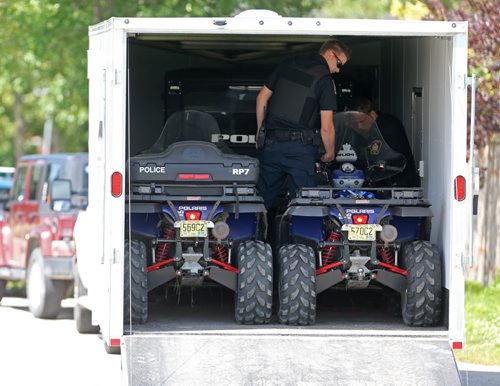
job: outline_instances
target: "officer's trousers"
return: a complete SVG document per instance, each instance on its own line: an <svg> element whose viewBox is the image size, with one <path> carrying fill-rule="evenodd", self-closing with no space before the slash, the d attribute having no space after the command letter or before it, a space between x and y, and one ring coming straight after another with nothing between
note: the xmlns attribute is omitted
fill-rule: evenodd
<svg viewBox="0 0 500 386"><path fill-rule="evenodd" d="M269 210L280 191L287 176L290 198L294 198L301 187L311 187L315 185L314 180L314 173L315 151L313 144L303 144L301 140L286 141L266 140L266 144L260 154L260 171L258 185L259 194L263 197L266 208Z"/></svg>

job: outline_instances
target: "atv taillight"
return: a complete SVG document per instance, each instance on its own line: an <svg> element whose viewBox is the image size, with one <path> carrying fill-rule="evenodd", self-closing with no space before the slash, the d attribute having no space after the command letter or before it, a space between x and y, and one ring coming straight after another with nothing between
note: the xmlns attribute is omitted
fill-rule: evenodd
<svg viewBox="0 0 500 386"><path fill-rule="evenodd" d="M185 181L209 181L212 179L211 178L210 174L206 173L207 174L189 174L183 173L185 174L178 174L177 176L178 180Z"/></svg>
<svg viewBox="0 0 500 386"><path fill-rule="evenodd" d="M184 214L186 220L200 220L201 218L201 212L199 211L185 211Z"/></svg>
<svg viewBox="0 0 500 386"><path fill-rule="evenodd" d="M352 215L352 218L353 224L367 224L369 216L366 214L358 214L356 215Z"/></svg>

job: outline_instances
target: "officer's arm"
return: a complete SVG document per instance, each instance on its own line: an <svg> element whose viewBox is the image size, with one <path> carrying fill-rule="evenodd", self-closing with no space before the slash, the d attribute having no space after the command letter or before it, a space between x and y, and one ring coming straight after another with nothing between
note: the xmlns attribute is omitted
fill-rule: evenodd
<svg viewBox="0 0 500 386"><path fill-rule="evenodd" d="M322 162L330 162L334 159L335 155L335 131L333 123L333 111L329 110L323 110L320 112L321 120L321 135L323 143L325 149L325 153L322 157Z"/></svg>
<svg viewBox="0 0 500 386"><path fill-rule="evenodd" d="M268 88L264 85L258 95L256 99L256 108L257 130L257 138L259 129L262 125L262 123L265 117L265 112L267 109L267 104L273 92Z"/></svg>

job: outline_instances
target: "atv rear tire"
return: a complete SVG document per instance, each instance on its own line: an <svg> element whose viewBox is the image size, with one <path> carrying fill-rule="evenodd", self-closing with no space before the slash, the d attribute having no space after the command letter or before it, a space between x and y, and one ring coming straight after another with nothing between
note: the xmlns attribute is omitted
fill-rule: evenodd
<svg viewBox="0 0 500 386"><path fill-rule="evenodd" d="M235 313L235 317L236 321L242 324L266 324L270 322L272 311L273 287L273 277L272 250L269 244L259 241L250 240L242 243L238 246L237 258L239 271L236 296Z"/></svg>
<svg viewBox="0 0 500 386"><path fill-rule="evenodd" d="M313 249L302 244L291 244L281 247L279 254L279 302L278 317L280 323L290 325L310 325L315 323L316 313L316 287L315 264L315 257Z"/></svg>
<svg viewBox="0 0 500 386"><path fill-rule="evenodd" d="M144 242L136 240L128 241L125 242L124 263L124 284L124 323L137 323L141 324L146 322L148 317L148 296L147 273L147 255L146 246Z"/></svg>
<svg viewBox="0 0 500 386"><path fill-rule="evenodd" d="M423 327L437 325L441 320L442 295L441 272L441 257L437 247L427 241L418 240L406 245L403 250L403 260L404 266L408 273L407 280L407 287L406 292L402 294L401 299L403 319L406 325Z"/></svg>

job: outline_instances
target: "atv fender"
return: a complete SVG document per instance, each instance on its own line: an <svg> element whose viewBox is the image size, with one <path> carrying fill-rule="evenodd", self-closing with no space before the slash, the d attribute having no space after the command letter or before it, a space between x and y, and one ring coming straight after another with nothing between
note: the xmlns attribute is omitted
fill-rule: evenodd
<svg viewBox="0 0 500 386"><path fill-rule="evenodd" d="M395 207L391 207L391 211L392 215L402 217L432 217L434 216L432 210L428 207L411 207L393 206Z"/></svg>
<svg viewBox="0 0 500 386"><path fill-rule="evenodd" d="M163 211L163 206L159 203L147 202L145 203L129 203L131 204L126 203L126 213L162 213Z"/></svg>
<svg viewBox="0 0 500 386"><path fill-rule="evenodd" d="M265 213L267 212L265 208L264 204L260 203L234 203L224 205L225 212L232 213Z"/></svg>
<svg viewBox="0 0 500 386"><path fill-rule="evenodd" d="M329 210L327 206L291 206L285 211L285 215L288 216L313 217L325 217L329 216Z"/></svg>

